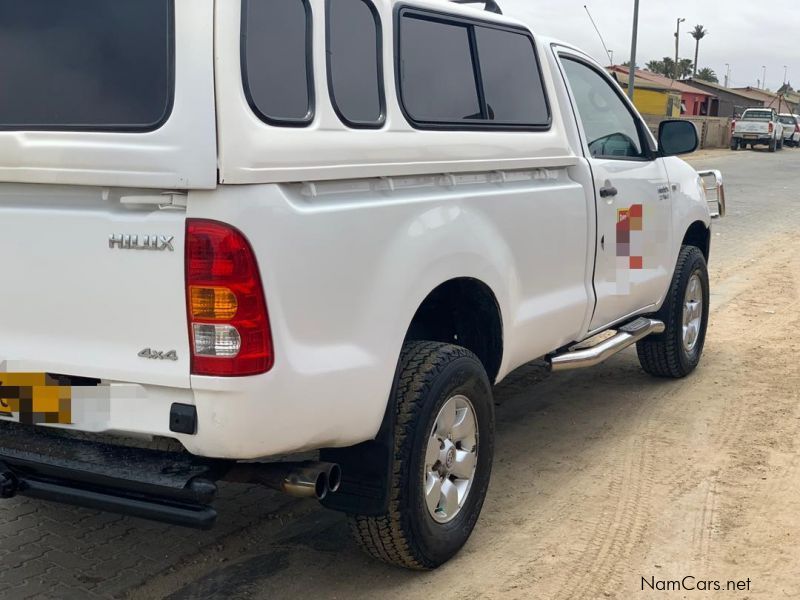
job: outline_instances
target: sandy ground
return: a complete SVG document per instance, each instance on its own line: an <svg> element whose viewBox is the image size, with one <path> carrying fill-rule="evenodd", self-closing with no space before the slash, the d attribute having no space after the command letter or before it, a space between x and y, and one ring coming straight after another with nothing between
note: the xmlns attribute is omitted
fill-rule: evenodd
<svg viewBox="0 0 800 600"><path fill-rule="evenodd" d="M181 551L171 549L177 533L125 518L95 527L86 539L101 539L100 543L75 541L75 552L83 552L84 563L62 589L81 597L112 594L102 581L73 577L102 565L102 547L138 557L148 539L151 561L127 569L139 572L112 593L132 598L371 598L412 600L433 598L550 599L726 597L770 600L800 597L800 457L797 450L800 437L800 236L800 201L794 187L800 150L777 153L707 153L693 158L698 167L717 167L729 174L729 217L716 224L712 260L712 314L704 361L694 376L680 382L653 380L641 372L634 351L627 351L597 369L549 377L535 364L516 373L496 389L498 422L496 463L487 502L473 537L458 558L434 573L411 573L382 565L361 554L349 538L343 517L306 503L258 491L249 493L247 502L223 498L222 504L239 507L235 516L223 516L220 532L180 537ZM48 507L49 528L59 531L57 522L77 516L90 525L103 517L91 511ZM674 591L674 580L702 588L702 582L742 582L736 592ZM18 599L27 586L7 590L5 597ZM31 504L16 504L22 521ZM163 553L152 536L161 536Z"/></svg>

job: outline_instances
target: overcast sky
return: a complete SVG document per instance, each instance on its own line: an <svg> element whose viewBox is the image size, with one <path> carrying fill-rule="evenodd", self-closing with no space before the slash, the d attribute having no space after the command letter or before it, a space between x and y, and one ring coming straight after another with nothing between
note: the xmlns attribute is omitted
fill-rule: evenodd
<svg viewBox="0 0 800 600"><path fill-rule="evenodd" d="M795 88L800 87L800 33L798 15L800 4L787 0L715 0L640 0L640 27L637 63L641 68L647 61L675 55L674 34L678 17L686 18L686 22L681 24L680 57L694 59L695 42L688 32L697 24L702 24L710 33L700 44L699 67L711 67L723 83L727 63L731 64L731 87L755 85L762 76L762 64L767 66L767 86L774 91L784 82L784 64L789 66L789 80ZM608 63L601 43L584 9L587 4L617 64L629 60L634 0L498 0L505 13L526 21L534 32L576 44L603 64Z"/></svg>

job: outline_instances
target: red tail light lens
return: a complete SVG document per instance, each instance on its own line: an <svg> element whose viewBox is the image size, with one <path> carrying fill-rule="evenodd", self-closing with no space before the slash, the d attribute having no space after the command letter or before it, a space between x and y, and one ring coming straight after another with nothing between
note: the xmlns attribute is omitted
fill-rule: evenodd
<svg viewBox="0 0 800 600"><path fill-rule="evenodd" d="M269 371L273 365L274 358L268 313L256 259L250 244L241 232L229 225L217 221L189 219L187 225L185 265L186 271L186 290L190 340L192 348L192 374L229 377L255 375Z"/></svg>
<svg viewBox="0 0 800 600"><path fill-rule="evenodd" d="M774 125L771 121L769 124L769 130L768 128L769 133L772 133L774 130Z"/></svg>

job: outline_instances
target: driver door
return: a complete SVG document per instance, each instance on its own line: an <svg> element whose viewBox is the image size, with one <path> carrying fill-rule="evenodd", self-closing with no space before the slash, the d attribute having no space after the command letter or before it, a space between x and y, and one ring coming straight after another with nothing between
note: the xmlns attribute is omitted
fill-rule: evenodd
<svg viewBox="0 0 800 600"><path fill-rule="evenodd" d="M560 60L581 134L585 154L593 174L597 212L597 243L594 282L596 306L590 329L597 330L630 315L653 307L660 302L667 289L673 271L669 252L672 227L672 207L668 176L662 159L655 156L645 125L621 93L619 88L600 68L578 57L562 54Z"/></svg>

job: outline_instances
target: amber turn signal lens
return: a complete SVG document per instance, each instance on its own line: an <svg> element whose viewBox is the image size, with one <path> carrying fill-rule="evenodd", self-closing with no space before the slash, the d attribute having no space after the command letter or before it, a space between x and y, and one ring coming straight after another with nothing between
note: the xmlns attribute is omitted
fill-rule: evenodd
<svg viewBox="0 0 800 600"><path fill-rule="evenodd" d="M234 293L227 288L221 287L201 287L194 286L190 287L191 309L192 319L215 320L231 320L235 316L238 309L238 302Z"/></svg>

